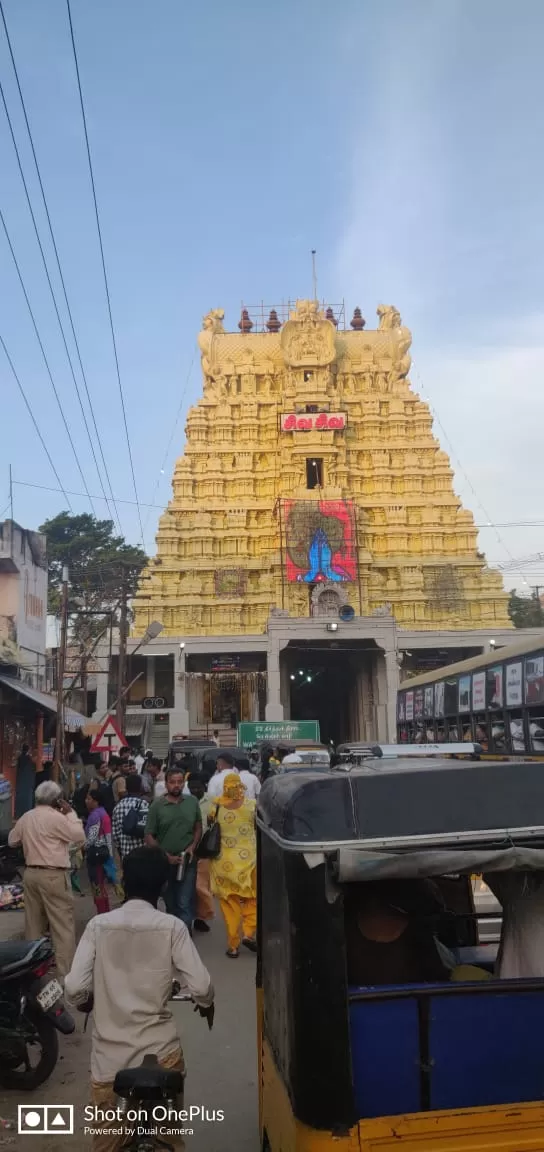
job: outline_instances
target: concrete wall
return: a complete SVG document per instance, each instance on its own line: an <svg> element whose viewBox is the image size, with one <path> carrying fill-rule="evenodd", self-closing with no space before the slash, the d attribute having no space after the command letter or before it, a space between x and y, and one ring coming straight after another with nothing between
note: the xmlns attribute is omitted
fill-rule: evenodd
<svg viewBox="0 0 544 1152"><path fill-rule="evenodd" d="M47 603L47 568L45 536L24 529L14 522L8 520L0 524L0 648L6 659L18 649L18 656L22 663L24 677L36 687L44 687L46 639Z"/></svg>

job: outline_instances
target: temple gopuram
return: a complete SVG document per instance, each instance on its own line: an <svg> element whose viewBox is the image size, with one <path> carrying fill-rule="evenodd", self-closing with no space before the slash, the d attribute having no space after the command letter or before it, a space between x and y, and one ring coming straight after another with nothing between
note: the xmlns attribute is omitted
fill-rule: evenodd
<svg viewBox="0 0 544 1152"><path fill-rule="evenodd" d="M348 330L338 330L333 312L319 312L316 302L300 301L283 325L273 310L264 331L256 331L246 309L236 334L225 331L222 310L206 315L199 341L202 354L203 397L188 413L185 450L174 468L173 498L158 523L157 554L145 571L135 603L135 635L142 635L150 619L159 617L170 635L263 633L272 607L282 607L295 617L309 617L325 603L328 611L349 603L360 617L389 607L399 626L432 630L508 626L507 603L500 575L489 570L478 550L473 515L460 506L448 457L432 433L432 415L408 382L411 336L394 307L379 306L377 330L367 331L358 309Z"/></svg>
<svg viewBox="0 0 544 1152"><path fill-rule="evenodd" d="M177 638L173 727L199 732L213 723L230 729L241 720L313 717L320 707L331 713L331 689L339 720L328 725L331 736L368 739L391 730L391 696L401 667L412 672L484 651L488 639L511 628L500 574L489 569L478 548L475 521L454 492L452 467L433 432L430 410L409 384L411 334L394 306L379 305L377 327L369 331L358 307L348 325L343 308L321 307L313 300L278 308L244 309L234 331L228 331L222 309L208 313L199 336L203 381L202 397L187 415L185 450L175 465L172 498L158 524L157 553L144 570L134 602L134 638L142 637L151 620L163 624L159 652ZM218 691L220 679L231 681L232 691Z"/></svg>

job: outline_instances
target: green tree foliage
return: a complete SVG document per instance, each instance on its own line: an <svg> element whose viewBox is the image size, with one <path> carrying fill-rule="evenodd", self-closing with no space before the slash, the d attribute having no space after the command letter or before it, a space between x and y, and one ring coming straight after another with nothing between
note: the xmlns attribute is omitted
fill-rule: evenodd
<svg viewBox="0 0 544 1152"><path fill-rule="evenodd" d="M39 531L46 534L49 576L48 611L58 617L60 610L63 564L69 567L69 588L70 636L82 647L103 631L111 612L116 619L124 587L130 600L135 590L138 577L148 558L141 548L127 544L123 538L114 534L113 521L99 520L91 514L72 515L67 512L62 513L42 524Z"/></svg>
<svg viewBox="0 0 544 1152"><path fill-rule="evenodd" d="M538 595L534 594L530 596L520 596L514 588L510 595L508 610L510 618L516 628L536 627L540 627L544 628L544 610Z"/></svg>

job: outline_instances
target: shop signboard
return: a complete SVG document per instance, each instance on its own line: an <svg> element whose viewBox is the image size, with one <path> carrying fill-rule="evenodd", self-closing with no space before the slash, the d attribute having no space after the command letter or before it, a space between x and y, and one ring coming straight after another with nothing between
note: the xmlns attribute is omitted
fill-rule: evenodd
<svg viewBox="0 0 544 1152"><path fill-rule="evenodd" d="M283 742L289 743L306 742L320 743L319 721L263 721L261 722L242 722L238 724L238 746L247 748L266 740L273 746Z"/></svg>

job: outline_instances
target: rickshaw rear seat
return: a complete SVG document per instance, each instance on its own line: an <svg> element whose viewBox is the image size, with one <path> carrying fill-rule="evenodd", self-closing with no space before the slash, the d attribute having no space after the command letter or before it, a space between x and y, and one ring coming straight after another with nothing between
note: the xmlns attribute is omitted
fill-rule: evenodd
<svg viewBox="0 0 544 1152"><path fill-rule="evenodd" d="M497 991L481 995L463 990L459 984L457 994L434 994L427 988L424 995L417 996L426 986L413 986L414 995L397 999L370 999L350 1002L350 1028L354 1091L359 1118L370 1118L430 1110L467 1108L528 1102L541 1099L544 1080L544 1049L541 1038L544 1031L544 991L501 992L498 980ZM386 989L376 989L377 996Z"/></svg>

